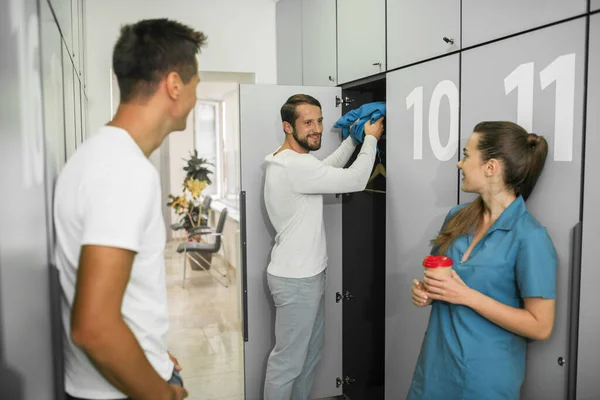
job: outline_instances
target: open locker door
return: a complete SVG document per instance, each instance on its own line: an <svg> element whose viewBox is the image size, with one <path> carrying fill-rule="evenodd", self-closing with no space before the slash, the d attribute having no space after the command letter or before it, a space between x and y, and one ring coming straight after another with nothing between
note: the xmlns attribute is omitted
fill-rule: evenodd
<svg viewBox="0 0 600 400"><path fill-rule="evenodd" d="M275 310L266 280L266 269L269 261L275 233L267 215L263 196L265 164L264 159L269 152L274 152L283 144L284 136L280 115L280 108L290 96L301 93L310 95L321 101L324 123L321 149L313 154L322 159L341 144L341 136L338 130L333 130L333 125L341 115L341 107L336 107L336 97L341 96L341 88L264 85L240 85L240 111L241 195L242 275L241 285L243 304L243 318L245 385L245 399L250 400L262 400L267 358L274 345L274 330ZM322 358L316 372L311 399L342 395L342 389L336 385L336 378L342 377L342 304L336 302L336 291L342 292L342 209L341 200L332 195L325 195L324 200L324 214L328 253L327 286L325 293L325 344Z"/></svg>

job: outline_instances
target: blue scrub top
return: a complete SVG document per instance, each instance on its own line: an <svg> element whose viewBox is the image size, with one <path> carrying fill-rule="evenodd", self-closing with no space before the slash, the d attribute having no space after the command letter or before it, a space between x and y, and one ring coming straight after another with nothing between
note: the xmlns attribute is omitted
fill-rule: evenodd
<svg viewBox="0 0 600 400"><path fill-rule="evenodd" d="M433 301L428 325L407 400L518 400L525 372L526 339L494 324L470 308L441 301ZM503 212L476 246L466 262L461 261L473 238L473 233L459 237L445 254L453 259L455 271L468 286L504 304L517 308L523 308L523 297L537 297L555 299L557 258L554 246L547 232L526 209L523 199L520 195ZM452 208L446 220L467 204Z"/></svg>

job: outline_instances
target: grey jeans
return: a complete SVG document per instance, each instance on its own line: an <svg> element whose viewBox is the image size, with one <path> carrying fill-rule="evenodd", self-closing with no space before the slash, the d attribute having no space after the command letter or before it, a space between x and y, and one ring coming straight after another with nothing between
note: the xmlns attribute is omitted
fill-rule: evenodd
<svg viewBox="0 0 600 400"><path fill-rule="evenodd" d="M284 278L267 274L268 283L276 308L275 334L276 338L276 343L268 359L266 373L264 395L264 400L308 400L314 378L315 369L320 359L324 343L324 294L326 283L326 273L324 271L314 276L305 278Z"/></svg>

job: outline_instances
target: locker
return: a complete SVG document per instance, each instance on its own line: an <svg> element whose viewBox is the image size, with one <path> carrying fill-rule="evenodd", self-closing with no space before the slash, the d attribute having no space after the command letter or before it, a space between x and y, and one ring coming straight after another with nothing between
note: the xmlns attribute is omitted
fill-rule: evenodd
<svg viewBox="0 0 600 400"><path fill-rule="evenodd" d="M342 194L342 260L344 268L340 303L343 302L343 394L351 399L383 399L385 394L385 308L386 294L385 290L386 274L385 261L386 245L385 241L386 221L386 178L380 175L367 184L366 191ZM365 83L343 90L342 115L367 103L386 100L386 78ZM377 144L379 150L374 165L387 165L388 154L386 144L386 131ZM361 149L357 146L353 155L346 165L351 165Z"/></svg>
<svg viewBox="0 0 600 400"><path fill-rule="evenodd" d="M48 235L46 200L44 130L42 109L44 100L42 90L40 52L40 19L37 0L0 2L0 87L4 98L0 112L0 185L3 194L0 203L0 398L5 399L46 399L55 394L55 377L53 367L53 341L50 334L51 330Z"/></svg>
<svg viewBox="0 0 600 400"><path fill-rule="evenodd" d="M346 0L337 2L337 40L338 62L338 85L360 79L386 71L385 0Z"/></svg>
<svg viewBox="0 0 600 400"><path fill-rule="evenodd" d="M460 0L455 0L450 1L444 0L429 1L425 2L417 0L387 0L387 43L388 71L408 64L455 51L460 49Z"/></svg>
<svg viewBox="0 0 600 400"><path fill-rule="evenodd" d="M462 0L462 25L463 47L469 47L473 45L524 31L585 13L587 9L587 0L530 0L526 1L512 0L499 1L491 0ZM549 44L552 42L541 42Z"/></svg>
<svg viewBox="0 0 600 400"><path fill-rule="evenodd" d="M305 86L336 86L336 81L337 67L336 63L337 59L336 52L336 0L302 0L302 84Z"/></svg>
<svg viewBox="0 0 600 400"><path fill-rule="evenodd" d="M533 342L528 345L526 378L522 390L522 399L565 399L569 362L568 345L571 260L573 253L571 235L579 220L581 177L581 159L585 48L585 17L576 20L526 34L464 52L462 56L461 143L463 148L476 123L486 120L508 120L516 122L529 131L545 136L550 148L544 170L527 204L527 208L548 230L558 253L557 292L556 317L552 336L547 342ZM460 192L460 203L471 201L475 196ZM540 46L540 43L552 43L552 46ZM567 361L562 366L561 357Z"/></svg>
<svg viewBox="0 0 600 400"><path fill-rule="evenodd" d="M600 189L598 185L597 174L600 169L600 161L597 156L600 152L600 117L598 113L600 109L600 14L595 14L590 19L588 79L587 96L587 118L585 152L584 187L583 210L581 275L578 349L577 380L577 400L592 400L598 397L600 390L600 382L597 377L600 369L600 354L597 342L600 329L600 312L598 308L596 298L597 288L600 283L600 276L595 255L595 247L600 240L600 215L598 209L600 202Z"/></svg>
<svg viewBox="0 0 600 400"><path fill-rule="evenodd" d="M62 60L62 39L47 2L41 2L40 18L41 40L41 58L43 97L44 126L46 158L46 178L48 187L47 196L47 204L48 226L53 226L52 216L53 192L55 180L66 161L65 150L65 136L63 90ZM49 228L50 243L54 242L54 230ZM51 258L55 248L50 246Z"/></svg>
<svg viewBox="0 0 600 400"><path fill-rule="evenodd" d="M386 142L388 155L387 169L386 284L386 363L385 367L386 398L404 398L408 392L429 316L429 308L417 308L411 304L411 288L413 279L422 279L423 273L422 260L430 251L430 242L437 234L448 211L457 204L457 171L459 99L459 55L453 55L386 74L388 110Z"/></svg>
<svg viewBox="0 0 600 400"><path fill-rule="evenodd" d="M595 11L600 10L600 0L590 0L590 11Z"/></svg>
<svg viewBox="0 0 600 400"><path fill-rule="evenodd" d="M249 400L262 400L267 357L274 344L274 306L266 281L266 272L275 233L267 216L263 198L264 176L264 158L270 152L276 151L283 143L284 137L279 112L280 108L291 95L301 93L312 95L320 101L323 107L324 127L321 149L313 154L320 158L332 152L341 142L340 133L331 129L333 125L341 115L341 108L336 107L335 97L341 95L340 88L263 85L240 85L240 118L241 180L242 200L241 231L243 246L241 295L244 300L244 330L245 398ZM342 271L341 226L342 215L341 200L332 195L324 196L324 215L328 246L327 288L325 295L325 344L323 356L317 370L311 398L319 398L340 395L342 389L336 386L336 378L342 375L342 339L341 335L342 305L335 302L335 292L341 290Z"/></svg>
<svg viewBox="0 0 600 400"><path fill-rule="evenodd" d="M286 0L277 2L276 7L276 26L277 48L277 83L281 85L302 85L303 66L302 47L302 23L301 19L302 11L302 0Z"/></svg>

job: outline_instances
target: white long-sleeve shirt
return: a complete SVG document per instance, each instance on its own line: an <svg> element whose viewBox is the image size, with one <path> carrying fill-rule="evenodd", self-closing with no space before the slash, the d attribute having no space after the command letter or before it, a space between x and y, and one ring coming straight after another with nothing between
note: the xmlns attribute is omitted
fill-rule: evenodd
<svg viewBox="0 0 600 400"><path fill-rule="evenodd" d="M323 271L327 265L326 240L323 217L323 194L347 193L365 190L374 163L377 141L375 137L367 135L361 150L353 164L348 168L343 168L353 153L355 146L351 137L347 138L338 149L323 161L310 154L303 154L287 149L275 154L271 153L264 159L267 163L264 194L267 211L272 224L277 232L267 272L279 277L300 278L314 276Z"/></svg>

